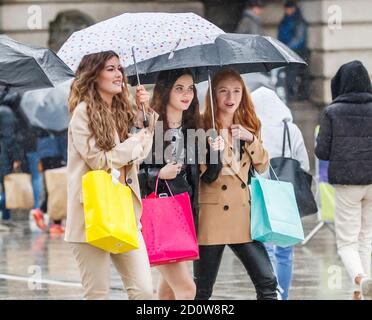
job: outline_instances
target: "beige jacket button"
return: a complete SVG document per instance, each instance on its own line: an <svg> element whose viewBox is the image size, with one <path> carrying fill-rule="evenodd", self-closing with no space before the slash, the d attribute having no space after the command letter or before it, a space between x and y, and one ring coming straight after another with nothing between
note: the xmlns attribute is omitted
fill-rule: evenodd
<svg viewBox="0 0 372 320"><path fill-rule="evenodd" d="M225 210L223 211L228 211L229 210L229 206L227 205L225 205L223 209Z"/></svg>

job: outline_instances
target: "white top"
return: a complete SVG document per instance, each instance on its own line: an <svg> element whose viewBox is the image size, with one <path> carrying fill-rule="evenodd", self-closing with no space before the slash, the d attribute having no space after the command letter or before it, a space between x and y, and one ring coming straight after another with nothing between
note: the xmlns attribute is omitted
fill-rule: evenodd
<svg viewBox="0 0 372 320"><path fill-rule="evenodd" d="M257 114L262 123L262 127L261 131L264 148L268 151L270 158L281 157L282 155L283 133L284 127L283 120L287 121L289 130L292 150L292 157L300 162L302 169L309 172L309 159L301 131L293 122L293 118L290 110L278 96L274 91L264 87L260 87L260 88L252 92L251 96ZM285 150L285 157L291 157L289 146L287 140Z"/></svg>

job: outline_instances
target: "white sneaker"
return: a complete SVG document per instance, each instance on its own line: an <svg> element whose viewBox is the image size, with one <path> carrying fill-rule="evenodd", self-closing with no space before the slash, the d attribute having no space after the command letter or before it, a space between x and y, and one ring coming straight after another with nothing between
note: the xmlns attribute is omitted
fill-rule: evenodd
<svg viewBox="0 0 372 320"><path fill-rule="evenodd" d="M362 299L365 300L372 300L372 279L370 278L365 278L367 279L362 279L361 286Z"/></svg>

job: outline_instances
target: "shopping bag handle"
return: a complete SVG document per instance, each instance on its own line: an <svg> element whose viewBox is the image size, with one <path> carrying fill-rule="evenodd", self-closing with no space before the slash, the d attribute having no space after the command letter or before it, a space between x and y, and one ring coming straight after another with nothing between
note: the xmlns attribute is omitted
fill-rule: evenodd
<svg viewBox="0 0 372 320"><path fill-rule="evenodd" d="M108 153L109 155L110 169L111 171L113 167L112 154L111 149ZM103 161L101 156L100 158L98 170L101 170L103 167Z"/></svg>
<svg viewBox="0 0 372 320"><path fill-rule="evenodd" d="M269 161L269 175L271 171L273 172L276 179L276 180L280 182L280 181L276 173L275 172L275 171L271 165ZM250 170L252 176L255 177L256 175L256 174L260 176L260 175L257 171L252 169L252 165L249 170Z"/></svg>
<svg viewBox="0 0 372 320"><path fill-rule="evenodd" d="M155 190L155 194L157 195L158 188L159 176L160 172L157 176ZM164 180L165 183L167 187L169 192L170 192L171 196L174 197L174 196L169 186L169 185L165 179L161 179Z"/></svg>

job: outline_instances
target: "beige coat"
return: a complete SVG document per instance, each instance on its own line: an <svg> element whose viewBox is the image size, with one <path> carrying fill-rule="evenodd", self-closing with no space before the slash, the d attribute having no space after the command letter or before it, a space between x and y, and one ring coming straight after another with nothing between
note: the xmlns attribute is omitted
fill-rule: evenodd
<svg viewBox="0 0 372 320"><path fill-rule="evenodd" d="M73 114L69 125L68 134L68 162L67 166L68 182L67 217L65 235L65 241L72 242L85 242L85 223L82 196L82 176L89 171L100 169L109 170L110 166L109 157L109 153L102 150L98 147L94 138L89 139L91 136L91 132L88 126L89 119L86 109L86 103L82 102L76 108ZM140 192L137 174L139 161L144 160L151 149L153 139L149 139L149 144L144 148L133 138L129 138L120 144L119 135L115 131L115 139L116 145L111 151L112 163L113 167L120 170L122 177L125 174L126 183L132 190L134 209L138 223L140 220L142 209ZM150 125L150 129L153 135L153 128L159 116L154 112L149 115Z"/></svg>
<svg viewBox="0 0 372 320"><path fill-rule="evenodd" d="M261 173L267 169L269 160L267 151L262 147L262 141L255 136L252 143L245 143L241 160L234 156L233 149L231 145L225 142L225 148L223 156L224 160L224 165L218 178L210 184L205 183L201 180L200 184L199 199L200 206L198 228L198 241L200 245L233 244L251 242L250 225L250 192L247 184L249 169L252 164L257 171ZM201 172L204 173L206 169L206 165L201 165ZM224 141L228 141L226 136Z"/></svg>

